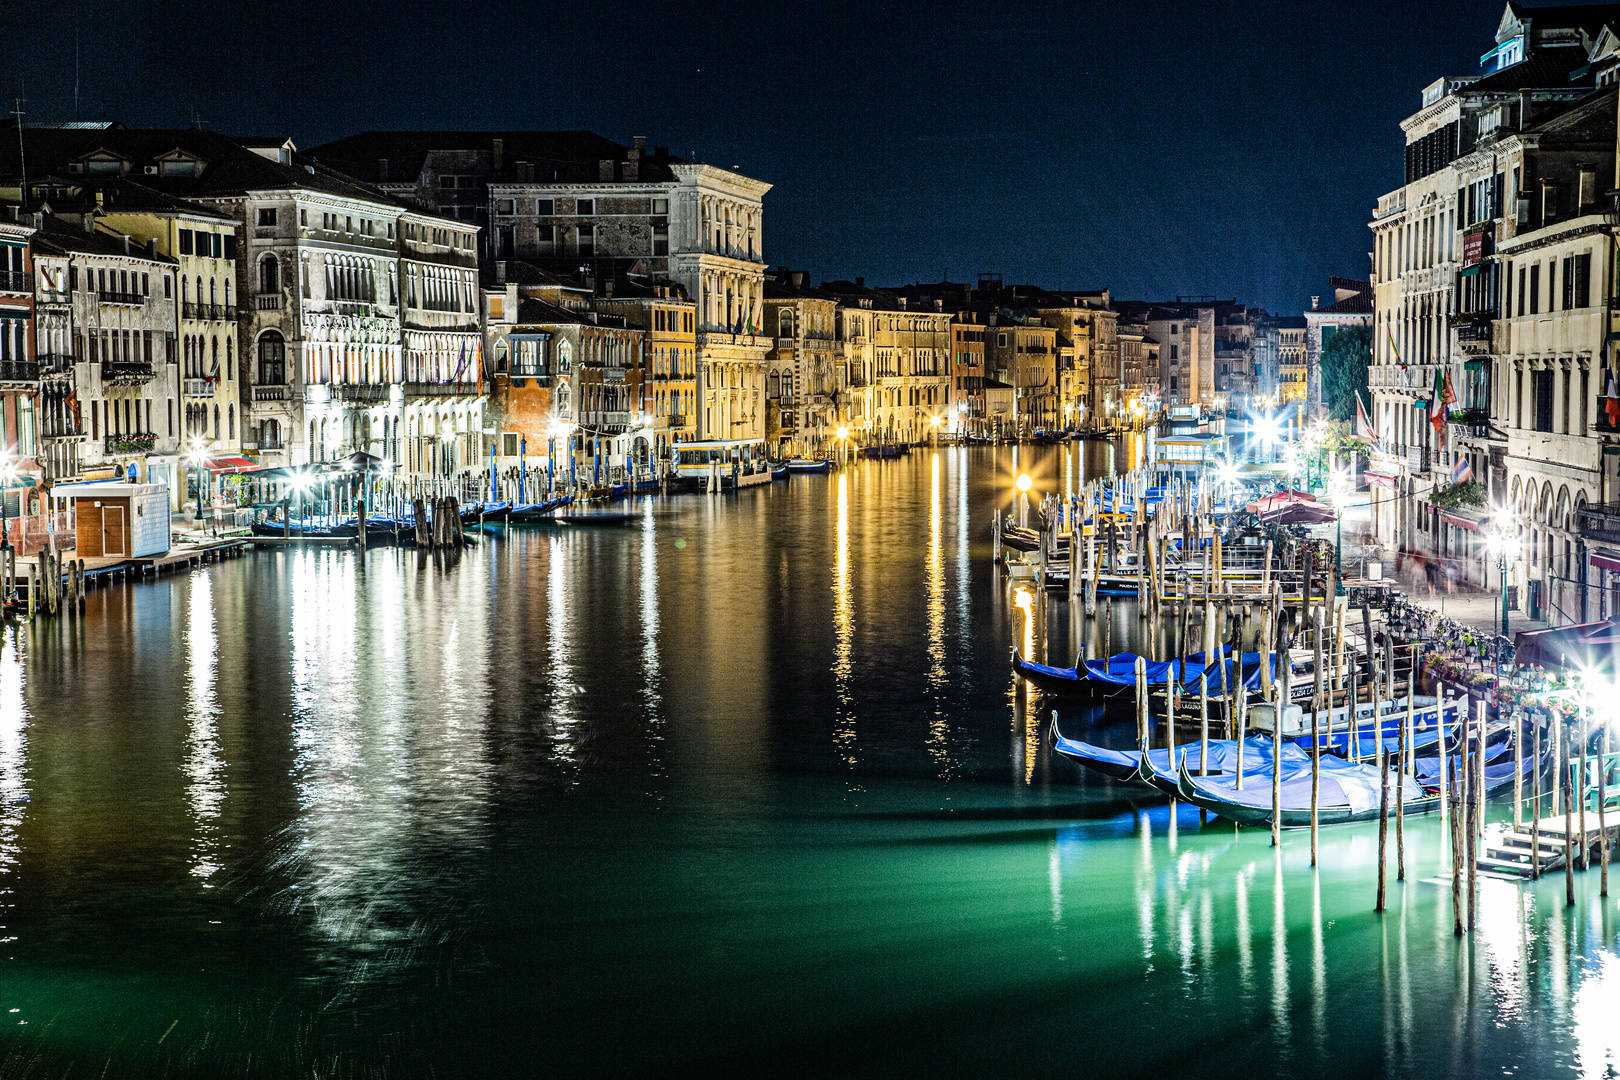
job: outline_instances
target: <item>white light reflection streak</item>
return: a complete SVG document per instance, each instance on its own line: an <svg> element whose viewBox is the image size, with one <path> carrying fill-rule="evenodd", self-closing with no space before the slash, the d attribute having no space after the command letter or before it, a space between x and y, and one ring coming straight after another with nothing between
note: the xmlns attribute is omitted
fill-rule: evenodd
<svg viewBox="0 0 1620 1080"><path fill-rule="evenodd" d="M952 765L949 755L949 726L944 714L943 697L946 686L944 627L946 605L942 540L941 465L939 454L934 452L931 463L931 490L929 543L925 567L926 577L927 655L929 662L927 682L934 699L934 713L929 723L928 750L941 768L940 779L949 780Z"/></svg>
<svg viewBox="0 0 1620 1080"><path fill-rule="evenodd" d="M572 706L577 687L571 647L573 625L569 604L568 556L561 536L552 536L547 569L547 624L549 659L548 680L553 689L553 703L550 719L550 735L554 756L572 762L578 752L571 738L576 721Z"/></svg>
<svg viewBox="0 0 1620 1080"><path fill-rule="evenodd" d="M1620 1013L1620 959L1612 954L1600 953L1587 957L1588 965L1586 974L1575 994L1571 1007L1572 1032L1575 1040L1574 1054L1577 1070L1581 1076L1590 1078L1611 1077L1620 1073L1620 1026L1615 1019Z"/></svg>
<svg viewBox="0 0 1620 1080"><path fill-rule="evenodd" d="M1273 1028L1282 1050L1286 1050L1289 1044L1290 1024L1290 1004L1288 999L1287 932L1285 913L1284 883L1280 849L1274 853L1272 956L1273 993Z"/></svg>
<svg viewBox="0 0 1620 1080"><path fill-rule="evenodd" d="M1252 966L1251 933L1248 892L1248 868L1237 873L1235 883L1235 895L1240 986L1243 997L1248 998L1252 993Z"/></svg>
<svg viewBox="0 0 1620 1080"><path fill-rule="evenodd" d="M8 873L18 864L20 853L19 835L29 798L26 772L27 724L29 716L24 695L25 683L18 628L10 627L3 630L3 643L0 647L0 873Z"/></svg>
<svg viewBox="0 0 1620 1080"><path fill-rule="evenodd" d="M1325 967L1325 948L1321 898L1321 886L1319 869L1312 868L1312 1012L1313 1034L1318 1051L1325 1048L1325 1018L1326 996Z"/></svg>
<svg viewBox="0 0 1620 1080"><path fill-rule="evenodd" d="M654 729L660 725L661 679L658 640L660 625L660 614L657 587L657 556L653 516L649 499L645 516L641 548L640 605L642 640L642 660L645 684L643 694ZM655 730L653 738L662 738Z"/></svg>
<svg viewBox="0 0 1620 1080"><path fill-rule="evenodd" d="M1136 879L1136 892L1140 938L1143 958L1147 963L1146 972L1153 972L1152 958L1154 949L1154 915L1153 910L1154 892L1152 838L1150 823L1146 811L1138 814L1139 842L1138 872Z"/></svg>
<svg viewBox="0 0 1620 1080"><path fill-rule="evenodd" d="M837 511L835 536L834 599L834 626L835 634L833 671L838 710L834 728L834 741L846 764L855 765L857 760L854 754L855 732L850 685L852 674L852 653L854 626L851 585L849 541L848 473L839 473L837 485Z"/></svg>
<svg viewBox="0 0 1620 1080"><path fill-rule="evenodd" d="M218 732L219 708L216 685L218 649L210 571L200 570L191 575L187 623L188 724L184 770L187 780L186 796L195 831L190 873L205 880L220 869L218 820L226 791L223 779L224 764Z"/></svg>

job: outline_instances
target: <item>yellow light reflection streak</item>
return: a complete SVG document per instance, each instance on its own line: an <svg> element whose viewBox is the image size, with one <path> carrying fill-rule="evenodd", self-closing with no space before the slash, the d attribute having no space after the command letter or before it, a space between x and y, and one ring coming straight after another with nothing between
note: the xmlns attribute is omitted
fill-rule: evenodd
<svg viewBox="0 0 1620 1080"><path fill-rule="evenodd" d="M217 727L219 712L216 683L217 667L217 643L211 573L203 570L192 575L187 620L188 729L184 770L187 780L186 798L196 831L190 873L205 880L221 868L218 860L218 820L225 795L224 766Z"/></svg>
<svg viewBox="0 0 1620 1080"><path fill-rule="evenodd" d="M850 688L854 626L850 574L848 507L848 475L838 475L834 581L834 619L835 641L833 670L838 707L838 715L834 730L835 742L847 764L853 765L857 762L853 752L855 739L854 717L850 710L853 702Z"/></svg>
<svg viewBox="0 0 1620 1080"><path fill-rule="evenodd" d="M1031 783L1039 745L1038 695L1025 692L1024 729L1024 759L1026 784ZM1023 647L1022 656L1032 659L1038 658L1034 648L1034 615L1035 599L1033 594L1026 586L1018 586L1014 596L1014 606L1023 612L1024 618Z"/></svg>
<svg viewBox="0 0 1620 1080"><path fill-rule="evenodd" d="M929 688L935 695L934 715L930 721L927 745L930 753L942 767L941 779L948 779L950 764L948 749L949 729L942 706L942 696L946 683L944 627L946 609L944 566L941 530L942 516L941 491L941 461L937 452L932 455L931 474L930 530L926 564L926 608L928 641L927 652L929 663L927 678Z"/></svg>

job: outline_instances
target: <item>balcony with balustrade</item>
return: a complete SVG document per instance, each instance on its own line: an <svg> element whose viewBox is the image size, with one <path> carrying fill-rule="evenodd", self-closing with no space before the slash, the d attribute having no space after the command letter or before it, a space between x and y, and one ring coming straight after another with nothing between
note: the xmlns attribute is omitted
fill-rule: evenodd
<svg viewBox="0 0 1620 1080"><path fill-rule="evenodd" d="M58 353L42 353L37 356L41 377L48 379L70 378L74 373L76 358L70 355Z"/></svg>
<svg viewBox="0 0 1620 1080"><path fill-rule="evenodd" d="M7 361L0 363L0 383L9 384L37 384L39 380L39 364L32 362Z"/></svg>
<svg viewBox="0 0 1620 1080"><path fill-rule="evenodd" d="M432 399L465 397L469 398L477 396L483 391L479 383L468 381L437 382L433 381L409 381L404 384L404 396L408 398Z"/></svg>
<svg viewBox="0 0 1620 1080"><path fill-rule="evenodd" d="M252 398L254 402L286 401L290 399L292 389L286 384L261 384L252 387Z"/></svg>
<svg viewBox="0 0 1620 1080"><path fill-rule="evenodd" d="M121 362L102 362L101 367L101 380L106 384L127 386L142 385L151 381L155 376L154 364L142 362Z"/></svg>
<svg viewBox="0 0 1620 1080"><path fill-rule="evenodd" d="M1610 543L1620 543L1620 505L1611 504L1607 505L1588 505L1578 510L1576 514L1577 529L1585 539Z"/></svg>
<svg viewBox="0 0 1620 1080"><path fill-rule="evenodd" d="M34 289L32 272L24 271L0 270L0 292L13 293L32 293Z"/></svg>

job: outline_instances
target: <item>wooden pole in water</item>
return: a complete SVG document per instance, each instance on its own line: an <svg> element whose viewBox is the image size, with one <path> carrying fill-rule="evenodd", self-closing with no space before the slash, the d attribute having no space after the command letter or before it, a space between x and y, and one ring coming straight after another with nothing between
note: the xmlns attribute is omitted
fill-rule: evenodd
<svg viewBox="0 0 1620 1080"><path fill-rule="evenodd" d="M1315 650L1315 698L1313 702L1311 725L1312 744L1311 749L1311 798L1310 815L1311 837L1311 866L1317 866L1318 848L1320 777L1320 759L1321 743L1319 726L1322 685L1322 638L1324 619L1322 610L1317 607L1315 618L1316 645ZM1330 708L1330 727L1331 731L1331 712Z"/></svg>
<svg viewBox="0 0 1620 1080"><path fill-rule="evenodd" d="M1341 690L1347 685L1354 686L1346 669L1347 665L1344 642L1344 628L1347 606L1345 601L1335 598L1335 616L1332 643L1335 658L1333 662L1333 680L1341 682ZM1328 706L1331 727L1331 718L1333 707L1333 691L1330 683ZM1351 698L1352 694L1346 694L1347 701Z"/></svg>
<svg viewBox="0 0 1620 1080"><path fill-rule="evenodd" d="M1581 839L1579 854L1582 872L1589 870L1590 852L1586 823L1586 795L1587 775L1586 750L1589 740L1589 723L1586 711L1582 709L1581 720L1581 728L1578 738L1577 770L1576 775L1579 779L1579 784L1575 791L1578 808L1578 822Z"/></svg>
<svg viewBox="0 0 1620 1080"><path fill-rule="evenodd" d="M1138 742L1141 753L1145 756L1148 749L1148 736L1149 718L1145 659L1139 655L1135 658L1134 669L1137 697Z"/></svg>
<svg viewBox="0 0 1620 1080"><path fill-rule="evenodd" d="M1396 838L1397 844L1397 881L1405 881L1404 837L1404 784L1409 766L1408 757L1410 746L1412 717L1410 698L1411 674L1409 670L1408 713L1398 735L1397 746Z"/></svg>
<svg viewBox="0 0 1620 1080"><path fill-rule="evenodd" d="M1228 648L1223 635L1213 635L1220 653L1217 670L1221 702L1228 705L1228 683L1226 654ZM1224 729L1229 740L1233 735L1235 718L1235 712L1228 706L1225 710ZM1223 626L1228 613L1227 605L1222 605Z"/></svg>
<svg viewBox="0 0 1620 1080"><path fill-rule="evenodd" d="M1606 772L1609 763L1607 757L1600 756L1598 770L1598 796L1597 813L1599 833L1599 847L1601 872L1600 895L1605 898L1608 894L1609 841L1606 830L1605 810L1606 792ZM1609 728L1606 723L1603 727L1603 743L1599 755L1611 754Z"/></svg>
<svg viewBox="0 0 1620 1080"><path fill-rule="evenodd" d="M1542 740L1540 726L1532 712L1531 717L1531 729L1534 740L1533 751L1534 767L1532 775L1532 788L1533 806L1531 816L1531 831L1532 841L1531 860L1532 880L1539 880L1539 816L1541 792L1540 787L1544 762L1541 755L1541 744Z"/></svg>
<svg viewBox="0 0 1620 1080"><path fill-rule="evenodd" d="M1454 918L1454 935L1461 937L1465 932L1463 908L1461 866L1461 839L1458 818L1461 814L1453 813L1450 817L1451 860L1452 866L1451 888Z"/></svg>
<svg viewBox="0 0 1620 1080"><path fill-rule="evenodd" d="M1463 750L1463 761L1467 775L1466 789L1469 796L1467 814L1465 844L1465 855L1467 862L1467 924L1470 934L1475 930L1477 916L1477 868L1476 845L1479 805L1476 795L1477 784L1476 763L1481 756L1483 731L1482 727L1471 742L1465 742Z"/></svg>
<svg viewBox="0 0 1620 1080"><path fill-rule="evenodd" d="M1102 660L1106 666L1112 656L1111 649L1111 641L1113 621L1112 610L1112 597L1105 598L1104 615L1103 640Z"/></svg>
<svg viewBox="0 0 1620 1080"><path fill-rule="evenodd" d="M1560 787L1563 791L1564 813L1565 820L1564 831L1564 855L1566 890L1566 906L1573 906L1575 902L1574 895L1573 862L1573 817L1572 808L1570 804L1572 793L1569 789L1569 777L1567 769L1560 769Z"/></svg>
<svg viewBox="0 0 1620 1080"><path fill-rule="evenodd" d="M1286 710L1289 700L1289 665L1283 664L1281 668L1280 691L1275 701L1272 737L1272 802L1271 845L1277 848L1280 844L1281 778L1281 747ZM1279 651L1287 645L1286 641L1278 640Z"/></svg>
<svg viewBox="0 0 1620 1080"><path fill-rule="evenodd" d="M1514 789L1513 812L1513 826L1516 831L1522 827L1522 764L1523 760L1522 749L1523 721L1515 716L1515 722L1510 734L1514 744Z"/></svg>
<svg viewBox="0 0 1620 1080"><path fill-rule="evenodd" d="M1372 718L1374 733L1374 760L1381 760L1383 751L1382 672L1379 666L1381 654L1369 648L1369 681L1371 686Z"/></svg>
<svg viewBox="0 0 1620 1080"><path fill-rule="evenodd" d="M1207 761L1209 745L1209 716L1208 712L1209 668L1215 654L1216 637L1213 622L1213 604L1206 597L1203 610L1202 636L1204 661L1200 675L1200 776L1207 775Z"/></svg>
<svg viewBox="0 0 1620 1080"><path fill-rule="evenodd" d="M1445 720L1445 699L1444 684L1437 682L1435 714L1438 731L1437 747L1439 774L1439 791L1442 820L1446 820L1449 810L1449 799L1448 786L1450 778L1448 770L1447 728Z"/></svg>
<svg viewBox="0 0 1620 1080"><path fill-rule="evenodd" d="M1380 808L1378 842L1378 862L1376 912L1385 911L1387 863L1387 843L1389 819L1389 762L1386 754L1380 754L1378 758L1381 777L1380 788Z"/></svg>
<svg viewBox="0 0 1620 1080"><path fill-rule="evenodd" d="M1563 780L1565 755L1564 734L1561 715L1555 710L1551 710L1549 714L1551 725L1548 740L1548 744L1554 770L1554 783L1550 792L1552 806L1551 813L1554 818L1562 812L1561 803L1564 795L1565 787Z"/></svg>
<svg viewBox="0 0 1620 1080"><path fill-rule="evenodd" d="M1222 585L1222 591L1224 591L1223 552L1222 533L1218 529L1213 532L1213 570L1215 583Z"/></svg>

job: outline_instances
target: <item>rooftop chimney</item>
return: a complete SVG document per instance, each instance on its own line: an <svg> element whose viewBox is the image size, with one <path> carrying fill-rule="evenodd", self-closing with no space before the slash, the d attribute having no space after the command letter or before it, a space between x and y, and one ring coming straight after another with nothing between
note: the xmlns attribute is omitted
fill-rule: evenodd
<svg viewBox="0 0 1620 1080"><path fill-rule="evenodd" d="M615 161L611 159L599 159L599 181L610 182L615 179Z"/></svg>
<svg viewBox="0 0 1620 1080"><path fill-rule="evenodd" d="M125 255L129 254L131 249L130 242L131 237L127 234L121 234L120 237L121 246Z"/></svg>
<svg viewBox="0 0 1620 1080"><path fill-rule="evenodd" d="M794 271L789 274L790 281L795 289L804 289L807 275L805 271Z"/></svg>
<svg viewBox="0 0 1620 1080"><path fill-rule="evenodd" d="M495 279L497 284L503 285L506 283L507 269L507 260L495 260Z"/></svg>
<svg viewBox="0 0 1620 1080"><path fill-rule="evenodd" d="M1311 309L1314 311L1319 309L1319 296L1311 296Z"/></svg>
<svg viewBox="0 0 1620 1080"><path fill-rule="evenodd" d="M504 139L496 138L492 140L492 169L495 174L500 174L503 168L504 148Z"/></svg>
<svg viewBox="0 0 1620 1080"><path fill-rule="evenodd" d="M386 157L377 159L377 174L379 183L384 183L388 181L388 159Z"/></svg>
<svg viewBox="0 0 1620 1080"><path fill-rule="evenodd" d="M635 136L633 140L634 146L627 153L627 160L624 171L624 179L631 181L639 180L639 164L645 150L645 136Z"/></svg>
<svg viewBox="0 0 1620 1080"><path fill-rule="evenodd" d="M156 238L149 238L146 244L147 256L155 259L157 255L157 243Z"/></svg>
<svg viewBox="0 0 1620 1080"><path fill-rule="evenodd" d="M646 136L633 136L633 153L638 157L644 155L646 150Z"/></svg>

